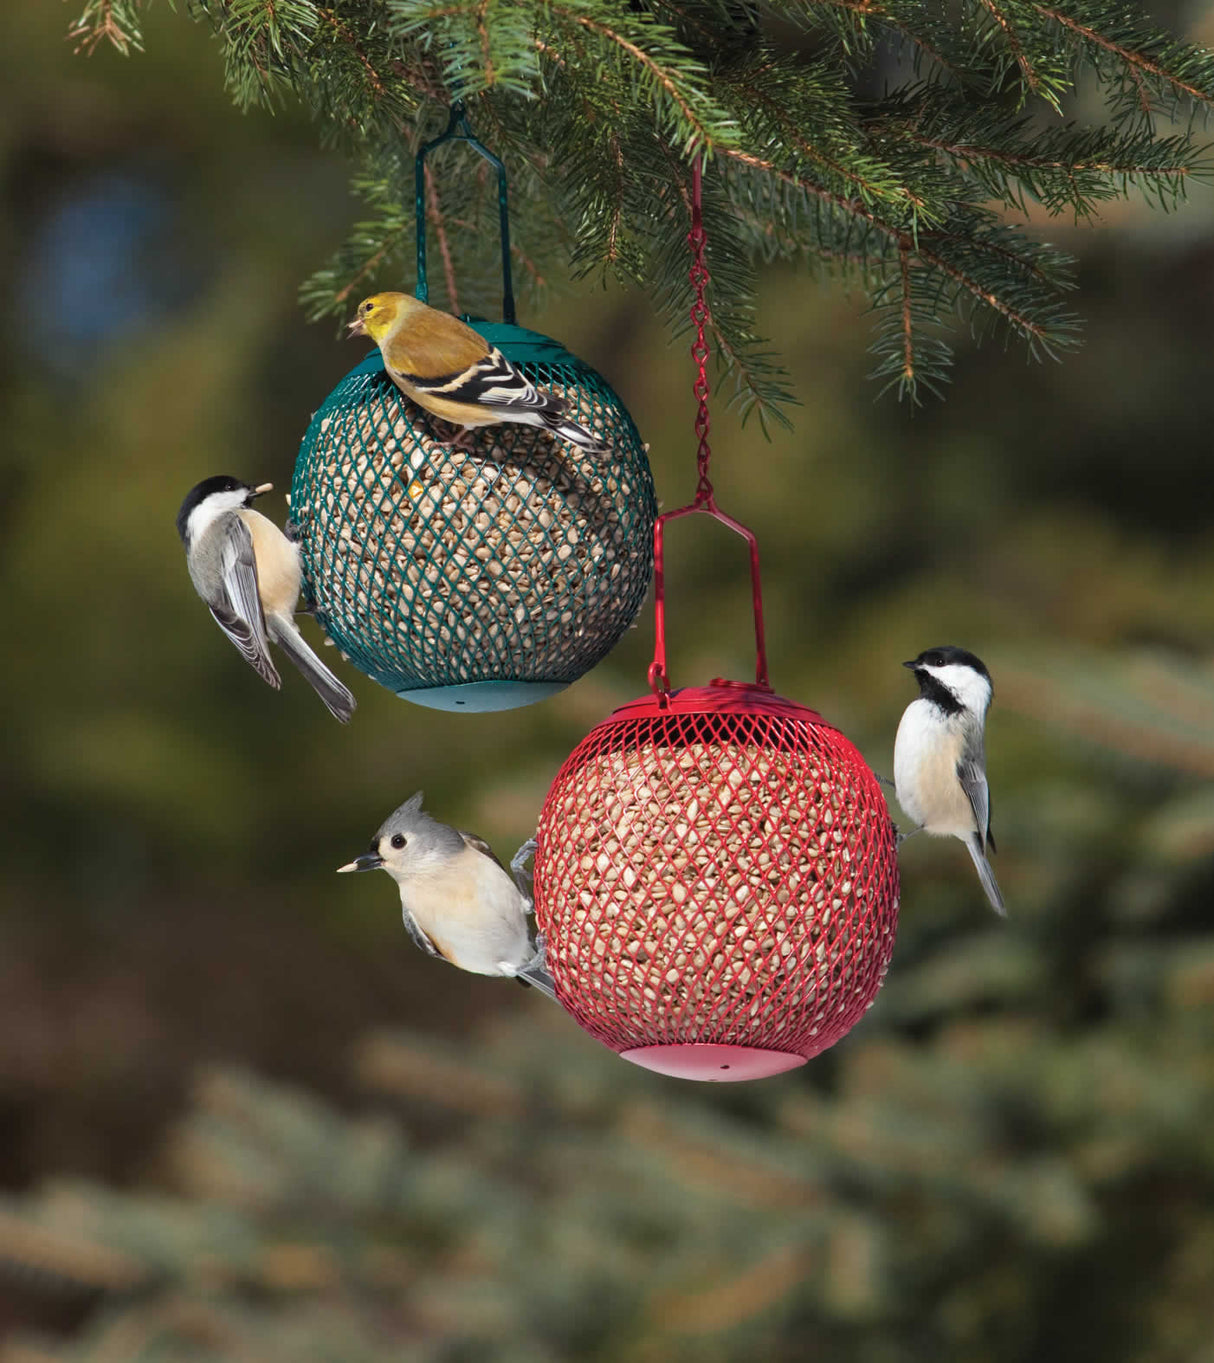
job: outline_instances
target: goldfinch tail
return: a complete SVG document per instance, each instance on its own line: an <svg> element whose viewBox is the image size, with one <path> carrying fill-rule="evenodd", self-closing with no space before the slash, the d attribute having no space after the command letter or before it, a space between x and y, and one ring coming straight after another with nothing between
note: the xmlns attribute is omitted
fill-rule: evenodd
<svg viewBox="0 0 1214 1363"><path fill-rule="evenodd" d="M544 429L591 454L606 453L607 446L580 424L569 419L556 410L545 410L538 413Z"/></svg>

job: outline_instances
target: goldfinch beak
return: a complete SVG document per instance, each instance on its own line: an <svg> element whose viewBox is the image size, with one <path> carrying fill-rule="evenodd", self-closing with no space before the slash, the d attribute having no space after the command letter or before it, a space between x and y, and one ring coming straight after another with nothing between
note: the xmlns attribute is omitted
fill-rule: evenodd
<svg viewBox="0 0 1214 1363"><path fill-rule="evenodd" d="M365 320L361 317L356 317L348 324L347 331L347 339L366 334Z"/></svg>
<svg viewBox="0 0 1214 1363"><path fill-rule="evenodd" d="M257 486L251 492L251 497L255 497L263 495L273 490L273 484L268 482Z"/></svg>
<svg viewBox="0 0 1214 1363"><path fill-rule="evenodd" d="M378 852L369 852L363 854L349 863L337 868L337 873L345 873L367 871L381 868L383 864L383 859Z"/></svg>

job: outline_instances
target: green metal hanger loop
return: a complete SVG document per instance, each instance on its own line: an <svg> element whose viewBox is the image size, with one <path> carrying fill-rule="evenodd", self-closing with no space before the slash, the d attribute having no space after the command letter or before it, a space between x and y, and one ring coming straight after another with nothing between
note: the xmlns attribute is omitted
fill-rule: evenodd
<svg viewBox="0 0 1214 1363"><path fill-rule="evenodd" d="M458 100L451 106L447 128L436 138L423 144L417 154L415 164L415 193L417 248L417 270L415 296L423 302L428 302L428 285L426 263L425 161L428 154L439 145L452 140L464 141L483 158L496 168L498 177L498 198L503 284L502 320L509 325L516 325L516 314L511 272L507 181L504 163L475 137L468 120L464 101Z"/></svg>

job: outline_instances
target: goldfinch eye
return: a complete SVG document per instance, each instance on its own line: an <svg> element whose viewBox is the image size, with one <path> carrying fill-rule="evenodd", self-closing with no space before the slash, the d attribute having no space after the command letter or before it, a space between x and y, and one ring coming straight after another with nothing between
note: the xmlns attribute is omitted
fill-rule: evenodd
<svg viewBox="0 0 1214 1363"><path fill-rule="evenodd" d="M399 833L392 836L390 840L391 846L395 849L402 849L406 844L406 837Z"/></svg>

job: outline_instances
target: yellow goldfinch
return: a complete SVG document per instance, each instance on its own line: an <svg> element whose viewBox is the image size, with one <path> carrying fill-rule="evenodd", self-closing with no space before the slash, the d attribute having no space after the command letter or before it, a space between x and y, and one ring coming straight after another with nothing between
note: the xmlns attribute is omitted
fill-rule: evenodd
<svg viewBox="0 0 1214 1363"><path fill-rule="evenodd" d="M367 335L379 346L388 375L405 394L429 412L459 427L470 428L512 422L541 428L591 453L602 452L603 446L586 428L564 416L567 406L565 400L535 387L501 352L455 316L437 310L402 292L383 292L364 299L348 329L351 336Z"/></svg>

